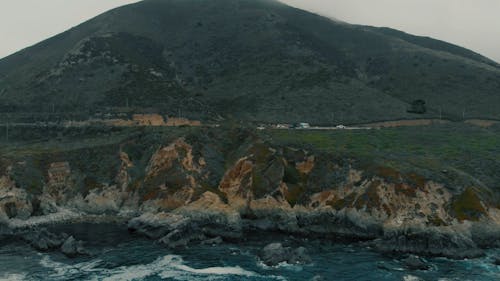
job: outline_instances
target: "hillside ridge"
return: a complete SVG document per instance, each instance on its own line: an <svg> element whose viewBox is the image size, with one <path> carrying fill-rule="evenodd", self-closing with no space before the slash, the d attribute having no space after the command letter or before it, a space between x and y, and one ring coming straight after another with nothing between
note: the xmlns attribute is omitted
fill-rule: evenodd
<svg viewBox="0 0 500 281"><path fill-rule="evenodd" d="M444 117L453 120L472 119L500 119L500 115L491 104L500 104L500 67L492 61L467 49L434 39L410 35L393 29L355 25L339 22L274 1L226 0L205 1L147 0L111 10L54 37L0 60L0 85L1 119L28 119L35 121L50 119L88 119L97 113L124 114L151 112L178 115L198 120L236 119L259 122L307 122L320 124L363 123L379 120L389 120ZM425 101L425 110L416 115L410 108L415 100Z"/></svg>

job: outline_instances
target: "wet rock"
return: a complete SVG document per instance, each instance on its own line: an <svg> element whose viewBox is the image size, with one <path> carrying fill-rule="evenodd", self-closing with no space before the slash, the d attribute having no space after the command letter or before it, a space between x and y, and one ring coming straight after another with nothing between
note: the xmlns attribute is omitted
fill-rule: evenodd
<svg viewBox="0 0 500 281"><path fill-rule="evenodd" d="M8 237L12 235L13 233L12 229L10 229L8 225L0 221L0 242L1 242L5 239L8 243L9 241Z"/></svg>
<svg viewBox="0 0 500 281"><path fill-rule="evenodd" d="M386 233L382 239L378 239L374 241L374 245L377 250L387 253L408 253L425 256L436 256L447 257L453 259L475 258L484 256L484 251L479 248L471 239L463 233L451 231L444 231L429 228L428 229L397 231Z"/></svg>
<svg viewBox="0 0 500 281"><path fill-rule="evenodd" d="M176 229L159 240L158 242L172 249L177 248L183 248L187 247L191 243L206 240L206 237L202 233L194 231L185 231Z"/></svg>
<svg viewBox="0 0 500 281"><path fill-rule="evenodd" d="M471 237L474 242L481 248L500 248L500 239L498 239L500 236L500 226L490 222L481 222L479 223L475 223L470 227L471 233Z"/></svg>
<svg viewBox="0 0 500 281"><path fill-rule="evenodd" d="M83 243L82 241L78 241L72 236L71 236L65 240L61 247L61 252L68 257L72 258L83 255L88 255L88 251L83 247Z"/></svg>
<svg viewBox="0 0 500 281"><path fill-rule="evenodd" d="M42 195L39 199L39 212L43 215L47 215L55 213L59 210L58 209L54 199L49 196L45 195Z"/></svg>
<svg viewBox="0 0 500 281"><path fill-rule="evenodd" d="M495 257L493 261L493 265L494 264L498 266L500 266L500 257Z"/></svg>
<svg viewBox="0 0 500 281"><path fill-rule="evenodd" d="M17 208L15 203L13 202L9 202L4 205L4 209L6 214L9 219L17 216Z"/></svg>
<svg viewBox="0 0 500 281"><path fill-rule="evenodd" d="M189 224L190 220L184 216L165 213L161 213L155 214L148 213L140 216L129 221L128 226L128 230L133 233L143 235L151 239L157 239L161 238L165 236L171 232L176 229L180 229L184 227Z"/></svg>
<svg viewBox="0 0 500 281"><path fill-rule="evenodd" d="M405 258L402 262L406 268L410 269L411 270L427 270L430 268L428 264L427 264L420 258L414 255L410 255L409 257Z"/></svg>
<svg viewBox="0 0 500 281"><path fill-rule="evenodd" d="M21 239L28 243L34 248L39 251L47 251L57 249L64 243L68 237L68 235L64 233L60 234L56 234L49 232L47 229L44 228L40 229L30 230L30 232L21 235Z"/></svg>
<svg viewBox="0 0 500 281"><path fill-rule="evenodd" d="M7 224L0 222L0 235L7 235L12 234L12 230Z"/></svg>
<svg viewBox="0 0 500 281"><path fill-rule="evenodd" d="M273 243L268 245L263 248L260 254L260 257L265 264L269 266L274 266L279 264L279 263L287 261L289 257L291 248L286 248L280 243Z"/></svg>
<svg viewBox="0 0 500 281"><path fill-rule="evenodd" d="M232 227L219 224L210 224L212 225L202 227L201 230L203 234L209 237L220 237L224 239L224 240L237 242L242 240L243 236L243 234L241 230L232 228ZM201 224L201 221L196 224Z"/></svg>
<svg viewBox="0 0 500 281"><path fill-rule="evenodd" d="M293 264L308 264L312 262L312 261L309 255L308 256L307 251L304 247L300 247L294 250L293 249L292 255L291 255L289 260L288 263Z"/></svg>
<svg viewBox="0 0 500 281"><path fill-rule="evenodd" d="M280 243L273 243L264 247L261 251L259 256L265 265L271 266L275 266L281 263L285 262L291 264L306 264L311 262L310 258L307 254L305 248L301 247L294 249L289 247L285 247Z"/></svg>
<svg viewBox="0 0 500 281"><path fill-rule="evenodd" d="M223 239L219 236L214 238L213 238L202 241L200 244L205 245L218 245L223 243Z"/></svg>

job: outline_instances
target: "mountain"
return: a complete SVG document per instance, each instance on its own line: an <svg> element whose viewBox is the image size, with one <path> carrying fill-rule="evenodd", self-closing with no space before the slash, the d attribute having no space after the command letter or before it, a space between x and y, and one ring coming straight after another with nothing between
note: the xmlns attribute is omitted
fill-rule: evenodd
<svg viewBox="0 0 500 281"><path fill-rule="evenodd" d="M350 123L386 120L442 117L457 120L468 118L500 119L500 68L497 63L464 48L429 38L415 36L391 29L346 24L269 0L147 0L112 10L52 38L0 60L0 99L2 118L53 116L61 118L85 118L98 112L158 112L203 120L230 118L252 121L273 122ZM421 99L426 109L409 114L412 104Z"/></svg>

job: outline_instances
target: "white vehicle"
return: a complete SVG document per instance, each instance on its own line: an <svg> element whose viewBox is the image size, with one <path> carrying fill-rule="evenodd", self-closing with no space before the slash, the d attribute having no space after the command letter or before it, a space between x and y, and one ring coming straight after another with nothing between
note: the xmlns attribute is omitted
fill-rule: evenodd
<svg viewBox="0 0 500 281"><path fill-rule="evenodd" d="M307 129L311 127L309 123L299 123L297 127L297 128L302 129Z"/></svg>

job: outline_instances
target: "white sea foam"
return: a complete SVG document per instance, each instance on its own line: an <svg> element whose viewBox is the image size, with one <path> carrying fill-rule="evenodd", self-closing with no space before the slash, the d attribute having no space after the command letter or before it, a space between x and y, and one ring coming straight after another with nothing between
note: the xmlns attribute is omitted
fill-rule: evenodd
<svg viewBox="0 0 500 281"><path fill-rule="evenodd" d="M53 260L47 255L43 255L40 261L40 265L53 271L48 275L52 278L64 278L72 275L84 273L89 273L102 271L97 266L103 262L99 259L70 265L68 264L57 262Z"/></svg>
<svg viewBox="0 0 500 281"><path fill-rule="evenodd" d="M0 281L24 281L29 280L25 274L19 274L15 273L17 274L6 274L0 275Z"/></svg>
<svg viewBox="0 0 500 281"><path fill-rule="evenodd" d="M165 279L167 278L181 281L200 280L227 280L237 276L242 277L263 277L256 273L237 266L233 267L221 267L195 268L186 265L180 256L172 255L167 255L147 264L124 266L112 269L101 268L102 260L97 260L70 265L54 261L47 255L44 255L40 262L41 265L51 270L48 277L52 280L63 280L77 275L81 276L82 274L88 276L90 280L116 281L131 281L142 280L148 277L155 276ZM270 276L277 280L285 280L284 278Z"/></svg>
<svg viewBox="0 0 500 281"><path fill-rule="evenodd" d="M298 272L303 270L303 265L299 264L290 264L286 262L281 262L274 266L269 266L267 265L263 262L259 260L257 263L257 266L263 269L267 270L271 270L279 268L288 270ZM313 266L313 264L311 264L307 266Z"/></svg>
<svg viewBox="0 0 500 281"><path fill-rule="evenodd" d="M213 267L197 269L185 265L181 257L173 255L168 255L154 261L151 264L120 267L116 269L108 270L107 277L103 279L104 281L127 280L135 280L142 279L146 277L156 275L162 278L172 278L178 280L193 280L193 276L213 276L212 280L217 279L214 277L227 275L253 277L258 275L256 273L245 270L239 267Z"/></svg>
<svg viewBox="0 0 500 281"><path fill-rule="evenodd" d="M420 281L423 280L418 277L411 275L407 275L403 277L403 280L406 281Z"/></svg>
<svg viewBox="0 0 500 281"><path fill-rule="evenodd" d="M82 216L82 214L66 209L60 208L58 212L42 216L38 216L32 217L26 220L14 219L10 219L7 223L10 228L18 228L31 227L39 225L47 224L52 223L58 223L66 221L70 221L74 219L78 218Z"/></svg>

